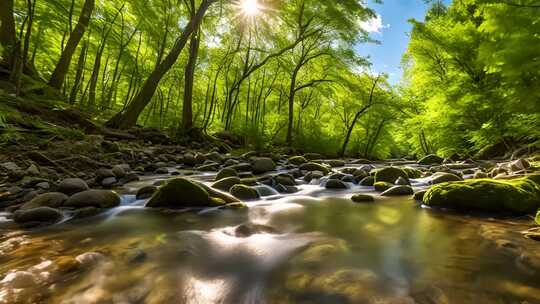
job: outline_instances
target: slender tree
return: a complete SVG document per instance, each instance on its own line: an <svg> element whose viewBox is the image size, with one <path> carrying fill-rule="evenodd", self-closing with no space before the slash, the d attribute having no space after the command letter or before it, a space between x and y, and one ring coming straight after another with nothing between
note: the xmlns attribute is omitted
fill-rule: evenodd
<svg viewBox="0 0 540 304"><path fill-rule="evenodd" d="M107 126L117 128L129 128L136 124L140 114L150 102L163 76L169 71L176 61L191 35L199 26L208 9L216 0L203 0L196 13L190 20L177 40L168 55L158 64L144 83L141 89L130 104L124 111L119 113L107 122Z"/></svg>
<svg viewBox="0 0 540 304"><path fill-rule="evenodd" d="M73 55L89 24L90 20L95 4L95 0L85 0L78 22L70 36L67 43L53 72L49 81L49 85L57 89L61 89L65 79L66 74L68 73L71 60Z"/></svg>

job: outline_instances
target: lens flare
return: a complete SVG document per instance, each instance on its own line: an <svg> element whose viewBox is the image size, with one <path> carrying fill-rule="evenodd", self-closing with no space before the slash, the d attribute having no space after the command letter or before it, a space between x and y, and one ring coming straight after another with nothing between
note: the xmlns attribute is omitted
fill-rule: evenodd
<svg viewBox="0 0 540 304"><path fill-rule="evenodd" d="M239 6L242 12L245 16L253 16L257 15L261 11L261 7L257 0L241 0L239 4Z"/></svg>

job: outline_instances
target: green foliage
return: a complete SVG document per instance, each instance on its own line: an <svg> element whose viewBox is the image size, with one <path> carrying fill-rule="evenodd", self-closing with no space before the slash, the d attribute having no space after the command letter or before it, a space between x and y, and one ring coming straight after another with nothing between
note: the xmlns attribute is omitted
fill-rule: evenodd
<svg viewBox="0 0 540 304"><path fill-rule="evenodd" d="M408 153L422 155L436 153L443 156L472 153L489 144L539 141L540 87L540 16L532 0L513 5L501 0L457 0L447 8L441 0L426 0L433 6L427 11L424 22L412 20L411 40L403 61L406 79L399 88L391 88L384 75L371 91L376 76L368 73L369 61L355 51L359 43L373 42L359 24L377 15L362 0L259 1L264 8L256 16L245 16L236 2L223 1L212 5L192 38L199 38L192 92L193 125L207 133L225 130L242 137L243 142L254 149L266 149L274 145L286 145L307 152L338 153L350 129L351 136L345 151L349 155L371 158L401 157ZM72 103L97 121L103 121L124 110L133 100L156 66L163 61L177 42L193 12L188 1L152 0L128 0L124 2L112 1L97 1L89 26L74 55L61 93ZM41 78L49 78L75 25L84 1L62 0L36 1L27 65L35 68ZM138 124L167 131L174 135L182 134L184 97L191 95L185 87L190 45L194 40L188 39L187 45L170 70L158 81L159 85L138 119ZM15 4L15 18L21 37L25 34L28 2L17 0ZM82 134L69 128L50 128L50 132L59 137L69 139L81 138ZM50 91L39 82L29 86L24 93L50 95ZM203 0L194 2L199 7ZM355 117L366 106L366 111Z"/></svg>
<svg viewBox="0 0 540 304"><path fill-rule="evenodd" d="M413 29L409 46L404 58L407 78L404 97L410 100L411 106L406 122L406 130L400 136L402 142L407 141L418 154L438 153L447 156L457 152L476 151L489 144L504 142L532 142L539 139L540 90L538 86L540 77L540 50L537 46L540 42L540 37L536 34L540 29L540 16L536 8L511 6L502 1L467 0L455 2L445 10L435 7L441 3L435 3L425 22L412 21ZM425 139L419 140L421 134Z"/></svg>

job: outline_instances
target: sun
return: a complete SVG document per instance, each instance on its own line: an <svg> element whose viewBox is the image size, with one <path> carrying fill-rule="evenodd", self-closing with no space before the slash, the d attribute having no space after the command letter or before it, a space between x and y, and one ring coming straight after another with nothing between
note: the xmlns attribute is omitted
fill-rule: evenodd
<svg viewBox="0 0 540 304"><path fill-rule="evenodd" d="M260 13L262 7L261 6L258 1L259 0L240 0L239 5L243 15L252 17Z"/></svg>

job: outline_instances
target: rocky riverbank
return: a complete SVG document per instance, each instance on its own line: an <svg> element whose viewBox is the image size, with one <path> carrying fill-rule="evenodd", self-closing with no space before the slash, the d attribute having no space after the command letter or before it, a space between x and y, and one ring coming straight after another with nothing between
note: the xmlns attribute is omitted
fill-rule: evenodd
<svg viewBox="0 0 540 304"><path fill-rule="evenodd" d="M471 211L498 212L522 215L535 213L540 207L540 188L537 174L540 164L538 155L509 161L478 161L472 160L454 161L431 155L417 161L399 160L376 162L360 159L328 159L319 154L289 155L277 152L260 153L256 152L234 153L226 144L218 148L209 145L189 148L178 145L167 144L167 138L157 132L140 130L121 140L113 135L89 135L84 140L51 142L45 147L26 146L9 148L0 163L0 206L8 218L23 227L31 227L96 215L120 204L121 200L117 193L127 184L149 176L162 175L170 180L138 189L136 199L149 199L145 206L153 208L184 210L212 207L241 209L245 207L242 201L255 200L262 196L278 193L296 193L298 184L315 184L327 189L344 190L356 185L371 187L380 193L377 197L414 195L417 200L428 206ZM215 175L214 182L209 185L188 178L194 174ZM372 202L374 197L364 192L351 197L354 202ZM422 181L426 186L411 188L411 180Z"/></svg>

